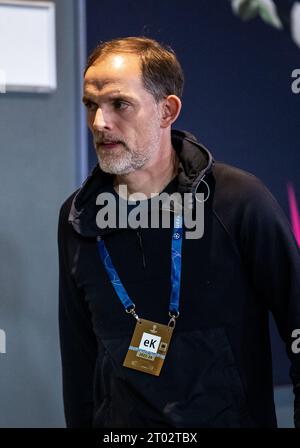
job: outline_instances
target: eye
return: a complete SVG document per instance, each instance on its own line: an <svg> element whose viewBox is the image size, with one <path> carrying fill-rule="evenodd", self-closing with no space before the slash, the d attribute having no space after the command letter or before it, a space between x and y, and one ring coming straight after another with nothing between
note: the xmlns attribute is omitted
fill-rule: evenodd
<svg viewBox="0 0 300 448"><path fill-rule="evenodd" d="M113 100L113 105L116 110L123 110L128 109L126 108L130 105L127 102L121 99L117 99Z"/></svg>
<svg viewBox="0 0 300 448"><path fill-rule="evenodd" d="M90 101L85 101L84 103L86 108L91 111L95 111L97 108L98 107L97 104L94 103Z"/></svg>

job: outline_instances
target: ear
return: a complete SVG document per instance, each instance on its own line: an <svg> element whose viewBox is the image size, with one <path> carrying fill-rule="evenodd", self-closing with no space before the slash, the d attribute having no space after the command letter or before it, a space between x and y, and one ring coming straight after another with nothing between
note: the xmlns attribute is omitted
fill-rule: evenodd
<svg viewBox="0 0 300 448"><path fill-rule="evenodd" d="M176 120L179 115L181 108L182 104L180 98L175 95L169 95L167 98L162 101L161 108L161 126L162 128L166 128L172 125Z"/></svg>

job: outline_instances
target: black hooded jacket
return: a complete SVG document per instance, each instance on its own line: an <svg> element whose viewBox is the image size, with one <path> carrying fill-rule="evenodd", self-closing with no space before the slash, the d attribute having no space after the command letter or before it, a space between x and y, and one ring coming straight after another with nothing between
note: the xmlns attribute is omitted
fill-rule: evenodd
<svg viewBox="0 0 300 448"><path fill-rule="evenodd" d="M239 169L212 160L210 153L189 134L172 130L172 141L180 162L178 176L165 188L167 192L203 192L206 196L204 212L204 235L200 239L183 239L180 302L180 314L163 368L159 378L122 366L135 325L134 317L126 313L110 282L97 251L97 236L104 238L115 267L140 316L151 321L167 323L170 292L170 271L171 229L99 229L96 224L96 198L99 193L112 190L112 177L96 167L79 190L64 203L61 209L58 234L60 269L60 329L64 401L67 426L180 428L187 427L275 427L276 423L273 395L272 369L268 319L268 311L272 312L291 361L291 377L295 385L296 405L299 409L300 369L300 355L292 352L292 331L300 327L300 261L299 250L286 218L272 195L256 177Z"/></svg>

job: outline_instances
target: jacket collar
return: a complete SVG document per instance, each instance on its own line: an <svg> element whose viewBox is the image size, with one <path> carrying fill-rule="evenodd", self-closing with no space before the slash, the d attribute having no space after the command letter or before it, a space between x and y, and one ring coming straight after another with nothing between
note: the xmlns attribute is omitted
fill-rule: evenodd
<svg viewBox="0 0 300 448"><path fill-rule="evenodd" d="M202 144L198 143L195 137L191 134L184 131L172 130L172 143L179 159L178 180L178 192L183 193L191 193L195 194L201 181L211 170L213 163L213 159L211 154ZM103 172L97 164L75 195L71 207L69 216L69 220L76 232L86 237L94 237L100 234L99 229L96 224L96 215L99 208L96 204L96 199L99 194L108 190L113 183L113 175Z"/></svg>

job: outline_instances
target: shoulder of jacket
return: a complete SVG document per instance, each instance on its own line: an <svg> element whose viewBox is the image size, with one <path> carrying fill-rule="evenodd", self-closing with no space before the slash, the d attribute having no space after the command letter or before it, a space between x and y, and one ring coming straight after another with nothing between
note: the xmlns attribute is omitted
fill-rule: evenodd
<svg viewBox="0 0 300 448"><path fill-rule="evenodd" d="M215 162L213 169L213 175L215 184L215 188L213 202L213 209L214 213L226 228L229 233L234 233L238 235L241 227L250 223L263 223L272 225L279 221L287 223L286 218L278 202L269 190L260 179L250 173L235 167L218 162Z"/></svg>
<svg viewBox="0 0 300 448"><path fill-rule="evenodd" d="M72 193L62 204L60 208L59 217L60 215L60 223L64 223L68 222L68 219L71 208L73 201L74 197L75 197L79 190L78 188L77 190Z"/></svg>
<svg viewBox="0 0 300 448"><path fill-rule="evenodd" d="M223 201L226 203L230 202L231 204L240 205L251 202L256 201L260 202L265 200L268 201L274 199L271 193L261 180L253 174L241 169L221 162L215 162L213 168L213 173L215 180L216 203Z"/></svg>

